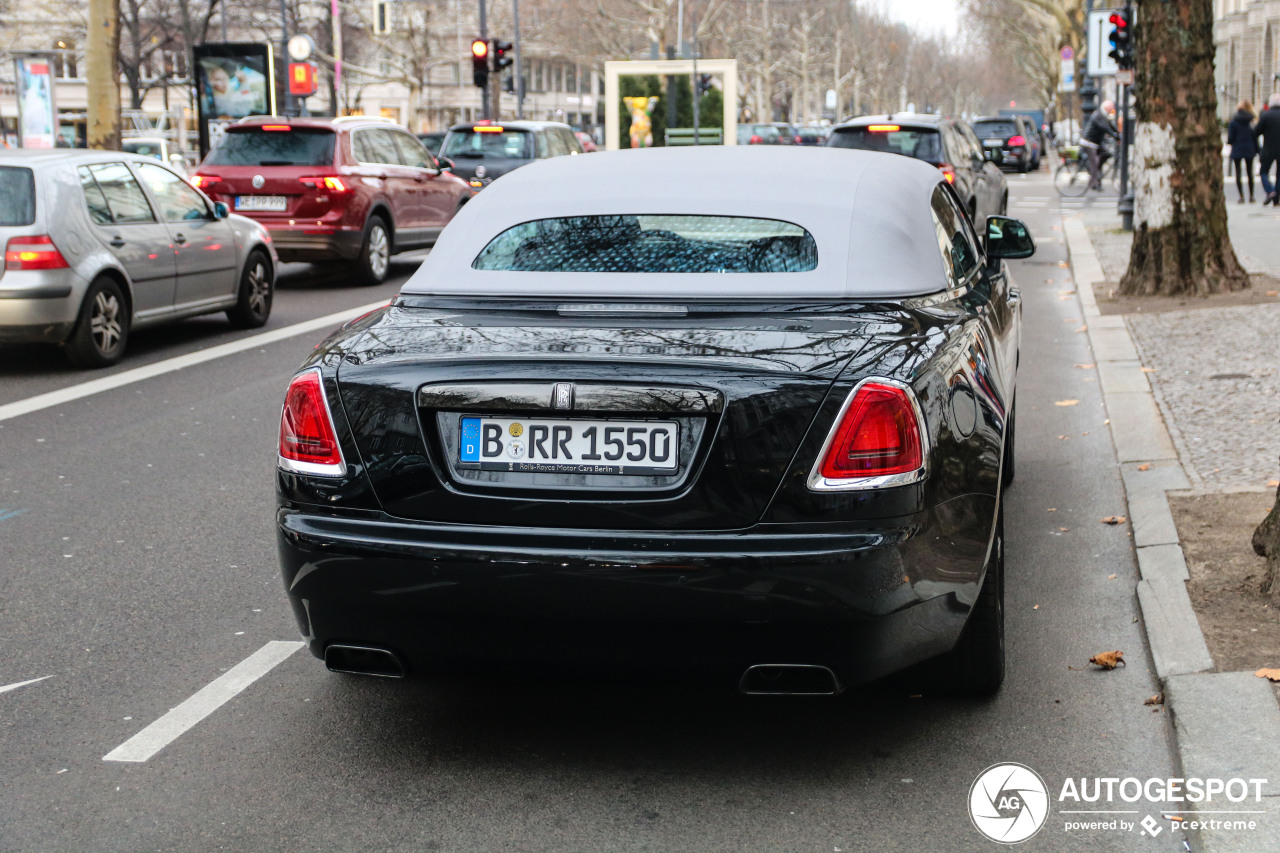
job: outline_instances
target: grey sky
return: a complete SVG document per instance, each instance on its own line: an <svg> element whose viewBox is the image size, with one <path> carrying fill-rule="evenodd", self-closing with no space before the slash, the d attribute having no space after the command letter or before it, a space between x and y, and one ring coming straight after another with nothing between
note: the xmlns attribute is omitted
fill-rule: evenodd
<svg viewBox="0 0 1280 853"><path fill-rule="evenodd" d="M884 0L887 10L891 16L907 23L917 29L930 32L941 31L948 35L956 34L958 14L958 0Z"/></svg>

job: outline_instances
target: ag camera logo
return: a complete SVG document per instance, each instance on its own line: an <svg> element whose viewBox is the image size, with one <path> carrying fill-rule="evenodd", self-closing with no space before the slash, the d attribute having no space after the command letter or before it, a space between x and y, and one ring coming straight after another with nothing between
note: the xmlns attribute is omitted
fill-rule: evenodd
<svg viewBox="0 0 1280 853"><path fill-rule="evenodd" d="M1045 824L1049 811L1048 790L1042 778L1032 768L1016 763L1001 763L989 767L976 778L969 792L968 806L971 819L976 829L989 840L1004 844L1015 844L1033 837Z"/></svg>

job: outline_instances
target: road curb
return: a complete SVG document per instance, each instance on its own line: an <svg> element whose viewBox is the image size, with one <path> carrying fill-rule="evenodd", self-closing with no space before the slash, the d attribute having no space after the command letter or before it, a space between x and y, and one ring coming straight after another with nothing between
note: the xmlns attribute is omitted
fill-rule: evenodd
<svg viewBox="0 0 1280 853"><path fill-rule="evenodd" d="M1247 771L1269 780L1259 830L1245 835L1212 829L1199 831L1200 849L1212 853L1261 853L1275 846L1266 841L1280 821L1280 712L1269 684L1250 673L1217 673L1186 589L1189 574L1168 501L1169 492L1184 493L1192 489L1143 366L1140 353L1122 317L1100 315L1094 291L1106 278L1081 215L1063 218L1063 228L1078 296L1098 372L1100 385L1125 490L1140 575L1136 591L1154 664L1173 720L1179 761L1185 778L1229 778Z"/></svg>

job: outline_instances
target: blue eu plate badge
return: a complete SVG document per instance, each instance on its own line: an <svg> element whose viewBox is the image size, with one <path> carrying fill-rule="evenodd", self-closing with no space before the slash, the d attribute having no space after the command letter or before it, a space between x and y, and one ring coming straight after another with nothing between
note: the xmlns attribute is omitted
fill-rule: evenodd
<svg viewBox="0 0 1280 853"><path fill-rule="evenodd" d="M481 422L480 418L462 418L460 462L480 462Z"/></svg>

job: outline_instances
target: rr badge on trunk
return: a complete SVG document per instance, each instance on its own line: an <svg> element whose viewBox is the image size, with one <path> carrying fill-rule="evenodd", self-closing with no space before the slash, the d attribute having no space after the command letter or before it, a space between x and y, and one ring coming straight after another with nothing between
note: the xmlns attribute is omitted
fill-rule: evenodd
<svg viewBox="0 0 1280 853"><path fill-rule="evenodd" d="M552 407L556 409L571 409L573 405L573 393L574 387L572 383L556 383L554 389L552 401Z"/></svg>

